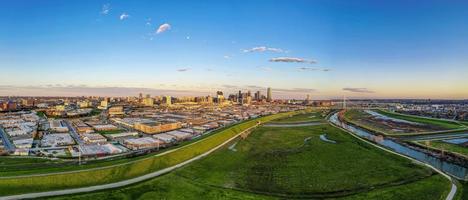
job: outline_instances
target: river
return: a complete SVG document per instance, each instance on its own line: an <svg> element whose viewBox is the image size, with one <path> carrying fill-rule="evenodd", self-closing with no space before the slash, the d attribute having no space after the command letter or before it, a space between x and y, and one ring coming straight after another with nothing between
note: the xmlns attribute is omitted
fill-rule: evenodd
<svg viewBox="0 0 468 200"><path fill-rule="evenodd" d="M468 168L453 163L447 162L434 156L430 155L405 146L398 143L392 140L381 137L377 140L375 135L368 131L364 129L347 124L339 120L338 113L334 113L329 119L329 121L336 125L341 127L361 137L372 141L376 141L376 143L388 149L401 154L408 156L424 163L426 163L452 176L457 179L462 180L468 180Z"/></svg>

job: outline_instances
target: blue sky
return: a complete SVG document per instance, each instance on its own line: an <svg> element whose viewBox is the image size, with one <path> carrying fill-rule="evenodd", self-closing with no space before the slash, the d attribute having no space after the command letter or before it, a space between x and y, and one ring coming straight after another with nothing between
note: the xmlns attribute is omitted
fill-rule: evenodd
<svg viewBox="0 0 468 200"><path fill-rule="evenodd" d="M468 12L468 2L458 1L423 1L259 1L75 1L56 0L52 1L2 1L0 8L0 69L0 95L84 95L101 93L105 95L135 95L139 89L155 95L166 93L177 95L213 94L216 90L233 91L240 89L256 90L271 86L278 97L292 97L301 98L310 93L314 99L327 99L341 96L379 98L468 98Z"/></svg>

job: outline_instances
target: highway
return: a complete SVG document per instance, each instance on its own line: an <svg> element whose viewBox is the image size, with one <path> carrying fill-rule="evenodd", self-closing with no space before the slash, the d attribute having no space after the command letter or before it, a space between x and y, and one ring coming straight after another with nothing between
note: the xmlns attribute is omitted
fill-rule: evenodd
<svg viewBox="0 0 468 200"><path fill-rule="evenodd" d="M9 140L7 135L3 129L3 128L0 127L0 137L2 138L3 142L3 143L5 147L9 152L14 152L15 150L15 146L9 141L11 140Z"/></svg>

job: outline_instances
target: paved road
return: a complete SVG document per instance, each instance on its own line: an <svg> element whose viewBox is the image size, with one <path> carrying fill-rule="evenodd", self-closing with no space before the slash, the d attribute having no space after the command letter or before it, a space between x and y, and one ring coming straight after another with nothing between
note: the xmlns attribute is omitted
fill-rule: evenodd
<svg viewBox="0 0 468 200"><path fill-rule="evenodd" d="M321 125L326 123L320 122L306 122L304 123L272 123L263 125L263 126L268 127L295 127L310 126Z"/></svg>
<svg viewBox="0 0 468 200"><path fill-rule="evenodd" d="M71 134L71 135L79 145L85 144L84 143L84 142L79 135L75 129L68 120L63 120L64 124L65 123L69 130Z"/></svg>
<svg viewBox="0 0 468 200"><path fill-rule="evenodd" d="M148 174L138 177L119 182L101 185L79 188L62 190L46 192L33 193L17 195L8 196L0 197L0 200L8 200L25 199L45 197L74 194L79 193L93 192L94 191L108 189L116 188L126 186L133 184L153 178L172 171L183 166L200 159L206 156L220 148L235 139L242 134L251 130L252 129L256 128L256 125L238 134L219 145L208 151L200 155L188 160L173 166Z"/></svg>
<svg viewBox="0 0 468 200"><path fill-rule="evenodd" d="M15 151L15 147L10 141L8 138L7 134L6 133L3 129L3 128L0 127L0 137L2 138L3 142L3 143L5 147L9 152L13 152Z"/></svg>

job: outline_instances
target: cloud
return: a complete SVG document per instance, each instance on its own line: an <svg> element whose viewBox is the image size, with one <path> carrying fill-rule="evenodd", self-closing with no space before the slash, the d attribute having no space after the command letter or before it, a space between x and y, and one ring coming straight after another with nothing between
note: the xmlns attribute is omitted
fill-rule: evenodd
<svg viewBox="0 0 468 200"><path fill-rule="evenodd" d="M151 21L152 23L152 19L151 18L147 18L146 20L146 24L145 22L146 26L151 26L152 25Z"/></svg>
<svg viewBox="0 0 468 200"><path fill-rule="evenodd" d="M119 18L120 20L124 20L130 17L131 16L125 13L122 13Z"/></svg>
<svg viewBox="0 0 468 200"><path fill-rule="evenodd" d="M165 24L160 25L156 32L158 34L159 34L171 29L171 25L167 23L163 23Z"/></svg>
<svg viewBox="0 0 468 200"><path fill-rule="evenodd" d="M313 64L317 63L317 62L313 60L309 60L301 58L289 57L278 57L268 60L271 62L279 62L296 63L309 63Z"/></svg>
<svg viewBox="0 0 468 200"><path fill-rule="evenodd" d="M263 46L258 46L260 47L255 47L248 49L243 50L244 53L255 52L264 52L268 51L278 53L282 53L286 51L283 50L278 48L274 48Z"/></svg>
<svg viewBox="0 0 468 200"><path fill-rule="evenodd" d="M347 91L357 93L374 93L374 91L369 90L366 88L352 88L346 87L348 88L343 88L344 91Z"/></svg>
<svg viewBox="0 0 468 200"><path fill-rule="evenodd" d="M190 36L186 36L186 39L189 40L192 38Z"/></svg>
<svg viewBox="0 0 468 200"><path fill-rule="evenodd" d="M102 7L101 12L100 13L104 15L107 15L110 11L110 4L104 4Z"/></svg>
<svg viewBox="0 0 468 200"><path fill-rule="evenodd" d="M245 89L256 90L266 90L266 87L264 87L253 85L249 85L245 86L247 88Z"/></svg>
<svg viewBox="0 0 468 200"><path fill-rule="evenodd" d="M234 85L230 85L224 84L226 85L222 85L222 87L230 89L237 88L239 87Z"/></svg>
<svg viewBox="0 0 468 200"><path fill-rule="evenodd" d="M228 55L224 55L223 58L227 59L231 59L232 57Z"/></svg>
<svg viewBox="0 0 468 200"><path fill-rule="evenodd" d="M321 71L326 72L331 71L331 69L325 68L309 67L299 67L298 70L303 71Z"/></svg>
<svg viewBox="0 0 468 200"><path fill-rule="evenodd" d="M282 93L312 93L317 91L316 89L306 88L300 88L284 89L276 89L272 88L272 91L274 91Z"/></svg>
<svg viewBox="0 0 468 200"><path fill-rule="evenodd" d="M191 70L191 68L181 68L176 70L179 72L185 72Z"/></svg>

